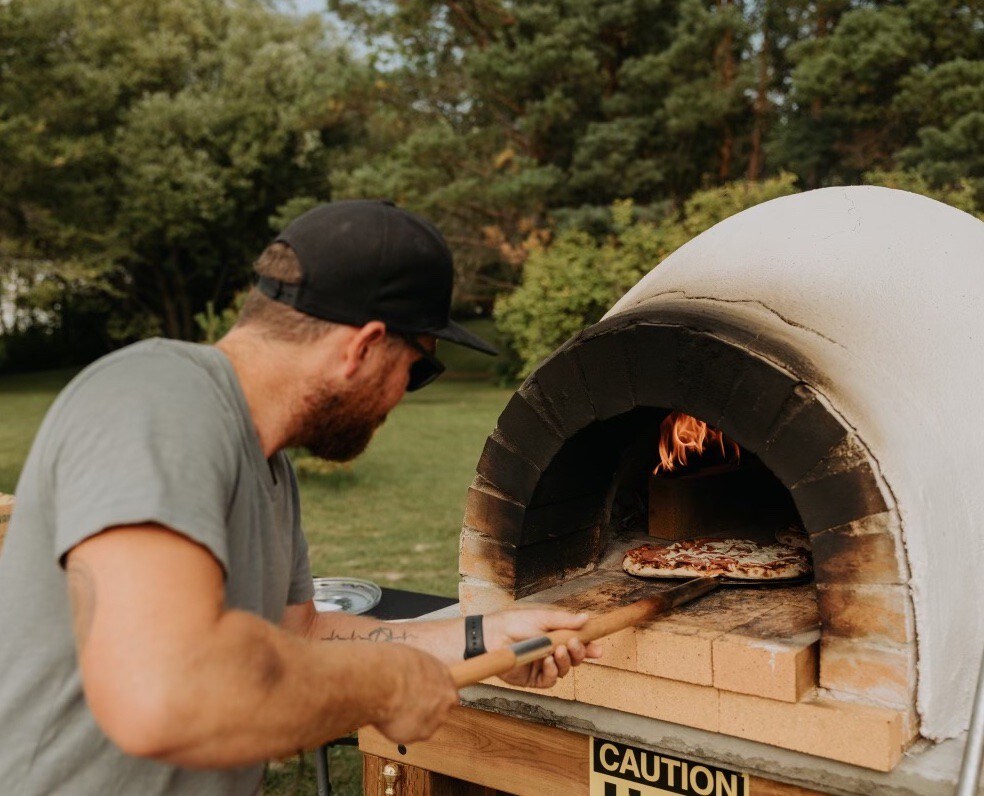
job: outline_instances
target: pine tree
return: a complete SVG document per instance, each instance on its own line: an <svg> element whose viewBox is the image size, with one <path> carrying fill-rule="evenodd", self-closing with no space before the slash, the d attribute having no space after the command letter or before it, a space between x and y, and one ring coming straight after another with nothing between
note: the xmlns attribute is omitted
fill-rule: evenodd
<svg viewBox="0 0 984 796"><path fill-rule="evenodd" d="M955 59L979 59L984 49L984 13L979 4L956 0L911 0L903 5L866 6L844 12L827 36L797 43L789 49L793 64L788 115L774 142L775 157L795 170L809 188L833 182L858 182L867 170L895 167L898 155L904 148L910 162L940 157L946 160L949 149L965 150L974 145L966 140L941 144L942 139L928 130L920 137L919 128L928 122L921 115L939 113L939 97L928 98L923 111L909 100L921 91L943 90L973 76L973 66L948 68L931 79L932 72ZM921 140L937 153L921 155L915 139ZM973 137L973 118L956 138ZM958 89L969 112L974 100ZM818 26L829 27L826 15L818 19Z"/></svg>

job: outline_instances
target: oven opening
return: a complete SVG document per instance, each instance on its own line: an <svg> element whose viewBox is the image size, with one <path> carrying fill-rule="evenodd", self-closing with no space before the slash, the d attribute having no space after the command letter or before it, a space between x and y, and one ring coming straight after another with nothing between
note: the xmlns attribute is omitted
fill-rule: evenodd
<svg viewBox="0 0 984 796"><path fill-rule="evenodd" d="M763 544L772 544L785 533L806 534L790 493L758 457L703 421L681 412L662 410L639 419L637 436L623 451L615 471L604 518L604 536L621 548L620 540L649 537L656 542L668 542L705 537L750 539Z"/></svg>

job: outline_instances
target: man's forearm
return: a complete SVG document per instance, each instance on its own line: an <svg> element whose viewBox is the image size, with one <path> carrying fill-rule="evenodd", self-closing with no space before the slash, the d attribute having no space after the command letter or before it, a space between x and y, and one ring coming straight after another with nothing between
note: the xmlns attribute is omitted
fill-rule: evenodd
<svg viewBox="0 0 984 796"><path fill-rule="evenodd" d="M153 756L186 766L218 767L233 766L286 755L344 735L365 724L381 720L400 669L392 665L390 653L380 645L357 639L344 646L316 644L292 635L251 614L232 610L221 617L210 643L187 660L185 675L169 697L168 718L171 727L162 736L172 742Z"/></svg>
<svg viewBox="0 0 984 796"><path fill-rule="evenodd" d="M308 633L308 639L326 642L393 642L404 643L427 652L449 665L462 659L464 648L464 620L459 618L441 620L390 622L332 612L317 614Z"/></svg>
<svg viewBox="0 0 984 796"><path fill-rule="evenodd" d="M112 528L75 546L67 558L67 580L73 612L78 659L86 702L98 726L123 752L191 767L225 768L253 763L313 746L371 723L390 737L414 740L432 732L455 700L456 692L446 667L433 657L404 645L387 645L358 640L343 643L315 642L305 638L317 615L312 602L305 611L290 605L279 627L248 612L225 609L221 566L203 548L164 527L149 525Z"/></svg>

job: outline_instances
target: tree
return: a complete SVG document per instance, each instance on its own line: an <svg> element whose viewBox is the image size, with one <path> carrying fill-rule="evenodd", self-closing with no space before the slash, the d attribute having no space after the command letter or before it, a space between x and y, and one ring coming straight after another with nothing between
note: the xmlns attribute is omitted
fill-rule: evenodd
<svg viewBox="0 0 984 796"><path fill-rule="evenodd" d="M984 207L984 71L984 6L969 0L494 0L327 0L330 7L367 40L363 61L334 44L321 22L277 14L264 0L0 0L0 262L22 305L40 308L17 316L24 325L58 322L70 341L73 318L96 315L117 340L155 333L195 336L194 316L208 305L222 309L247 278L246 263L277 227L316 202L330 198L388 197L435 220L453 246L457 273L456 312L486 311L525 277L523 264L571 231L612 236L611 203L631 198L634 223L677 217L690 197L741 179L764 182L788 170L802 188L879 178L915 187Z"/></svg>
<svg viewBox="0 0 984 796"><path fill-rule="evenodd" d="M894 107L916 127L915 140L898 153L897 161L923 177L931 187L937 188L964 181L973 189L977 206L984 209L984 60L957 58L932 68L916 70L901 81L901 90L894 102Z"/></svg>
<svg viewBox="0 0 984 796"><path fill-rule="evenodd" d="M62 303L78 288L63 279L67 268L89 267L118 292L106 329L122 340L162 330L168 336L192 338L197 332L192 316L210 300L223 306L247 278L248 262L271 237L270 218L283 203L300 196L329 199L329 154L358 132L361 117L348 106L345 98L358 91L366 72L340 48L331 45L317 18L298 19L274 12L259 0L149 0L137 4L121 0L15 0L0 7L3 36L0 141L5 177L0 184L0 227L5 241L15 241L23 256L45 261L46 281L64 283ZM93 292L105 295L102 283L92 282Z"/></svg>
<svg viewBox="0 0 984 796"><path fill-rule="evenodd" d="M411 0L399 3L332 0L331 7L365 32L368 41L391 41L390 52L379 52L378 62L399 65L379 71L380 100L388 106L359 153L345 157L352 164L337 184L344 195L389 195L435 218L448 233L462 271L463 296L481 302L516 283L524 258L544 237L538 232L552 210L587 205L603 208L622 196L644 205L660 205L666 198L681 201L699 186L724 182L745 170L750 113L750 30L739 4L726 0L550 0L533 4L492 0Z"/></svg>
<svg viewBox="0 0 984 796"><path fill-rule="evenodd" d="M638 217L630 201L617 202L611 206L610 232L599 236L578 227L566 228L549 244L533 250L524 267L521 286L497 302L495 310L496 325L514 358L515 373L527 374L538 362L576 332L599 320L608 309L643 276L684 243L720 221L756 204L796 192L794 176L784 173L771 180L759 182L742 181L695 193L681 208L655 223Z"/></svg>
<svg viewBox="0 0 984 796"><path fill-rule="evenodd" d="M918 172L899 169L891 171L874 171L866 173L864 177L865 184L876 185L920 194L944 203L976 216L984 222L984 204L980 200L979 194L971 180L962 179L948 184L933 184Z"/></svg>
<svg viewBox="0 0 984 796"><path fill-rule="evenodd" d="M336 0L330 6L376 41L383 35L393 42L400 68L382 73L392 126L370 124L376 133L341 184L348 196L386 193L435 218L447 230L463 273L462 299L488 303L494 293L514 285L529 247L535 245L548 208L567 205L586 195L571 179L571 164L579 140L592 121L603 117L603 104L619 90L620 68L627 60L669 40L675 0L624 0L600 4L587 0L530 4L507 2L435 2L431 0L368 4Z"/></svg>
<svg viewBox="0 0 984 796"><path fill-rule="evenodd" d="M738 6L725 0L709 4L702 0L681 0L661 41L651 41L646 49L627 58L619 70L619 91L605 102L604 119L591 124L579 142L569 177L582 202L610 201L622 195L647 204L666 198L681 201L698 187L730 180L744 157L742 141L747 134L749 114L748 90L751 74L747 61L749 29Z"/></svg>
<svg viewBox="0 0 984 796"><path fill-rule="evenodd" d="M0 3L0 306L5 361L21 365L63 364L77 358L87 359L106 345L101 325L89 321L108 310L104 297L111 294L113 265L92 256L92 250L106 241L99 228L104 223L106 198L113 195L103 169L105 145L98 137L76 129L78 116L96 117L100 112L99 104L80 101L78 86L65 86L64 52L72 45L65 32L71 25L72 11L65 3L33 3ZM88 161L89 168L76 168L80 161Z"/></svg>
<svg viewBox="0 0 984 796"><path fill-rule="evenodd" d="M789 98L790 110L774 141L774 156L801 176L808 188L831 183L858 182L867 170L894 168L900 158L909 165L950 160L956 150L958 162L971 162L975 122L971 106L979 102L979 96L958 87L974 77L971 61L984 52L984 12L980 4L961 0L910 0L903 4L865 6L844 12L828 36L799 42L788 49L794 65ZM949 105L926 91L955 89L948 103L957 102L969 118L961 122L962 129L942 137L930 130L934 121L957 126L956 118L925 119L925 114L938 116ZM945 67L951 61L967 59L965 66ZM927 104L921 107L913 101L917 96Z"/></svg>

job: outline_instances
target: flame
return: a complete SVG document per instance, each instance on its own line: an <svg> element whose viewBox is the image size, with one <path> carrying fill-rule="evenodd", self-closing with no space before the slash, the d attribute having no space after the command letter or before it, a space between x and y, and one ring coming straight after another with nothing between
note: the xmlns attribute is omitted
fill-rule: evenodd
<svg viewBox="0 0 984 796"><path fill-rule="evenodd" d="M740 456L740 448L736 443L725 437L723 433L709 426L705 422L680 412L672 412L661 422L659 447L660 461L653 472L657 474L661 472L672 472L675 468L688 465L688 455L701 456L709 446L717 446L724 461L737 461Z"/></svg>

